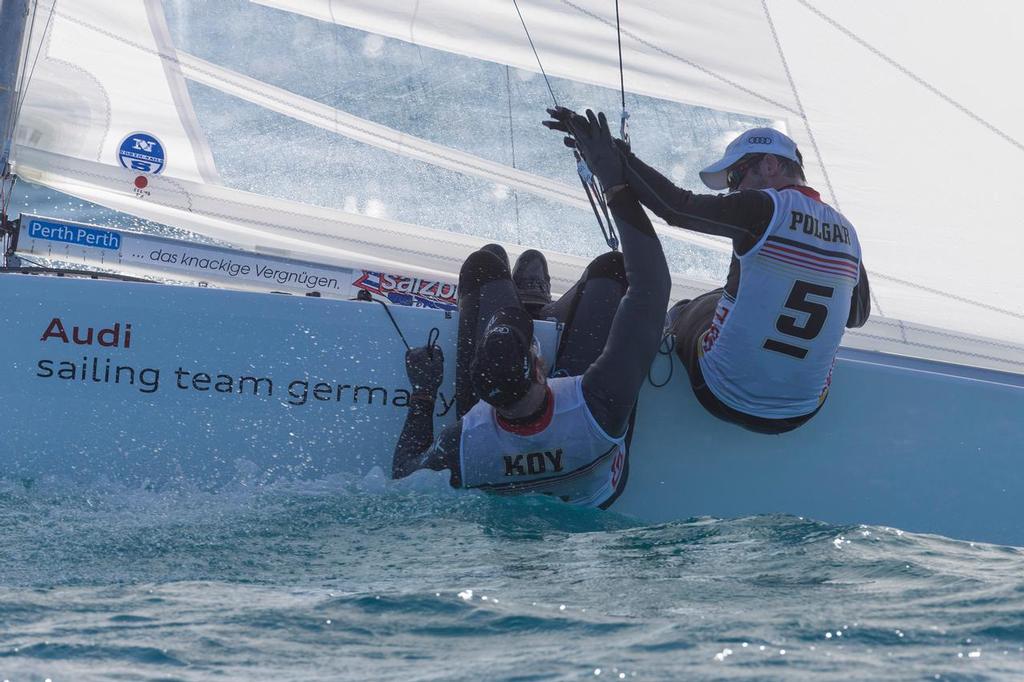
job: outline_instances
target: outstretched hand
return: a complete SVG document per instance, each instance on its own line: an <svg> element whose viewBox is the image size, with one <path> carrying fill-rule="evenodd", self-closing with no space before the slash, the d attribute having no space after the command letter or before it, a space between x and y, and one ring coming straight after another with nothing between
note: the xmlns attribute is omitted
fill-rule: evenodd
<svg viewBox="0 0 1024 682"><path fill-rule="evenodd" d="M407 350L405 359L407 372L414 393L426 393L434 397L442 382L444 363L443 353L439 345L422 346Z"/></svg>
<svg viewBox="0 0 1024 682"><path fill-rule="evenodd" d="M567 134L563 141L566 146L572 148L576 148L576 144L573 136L576 129L584 129L589 127L589 122L586 118L567 108L558 106L546 110L548 114L553 120L547 120L542 122L542 124L552 130L562 132Z"/></svg>
<svg viewBox="0 0 1024 682"><path fill-rule="evenodd" d="M547 110L553 120L542 122L545 127L570 134L564 140L566 146L577 149L593 173L598 177L605 189L626 183L626 172L624 159L610 130L605 114L601 112L595 115L589 108L584 117L562 106Z"/></svg>

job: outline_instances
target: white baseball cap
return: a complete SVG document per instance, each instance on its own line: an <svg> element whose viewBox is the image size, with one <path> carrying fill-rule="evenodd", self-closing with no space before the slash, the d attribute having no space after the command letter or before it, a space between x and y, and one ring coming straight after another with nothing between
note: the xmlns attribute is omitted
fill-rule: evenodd
<svg viewBox="0 0 1024 682"><path fill-rule="evenodd" d="M728 188L727 177L727 170L747 154L771 154L783 157L802 165L795 141L774 128L755 128L742 133L728 145L722 158L718 161L703 169L699 174L705 185L714 190L724 190Z"/></svg>

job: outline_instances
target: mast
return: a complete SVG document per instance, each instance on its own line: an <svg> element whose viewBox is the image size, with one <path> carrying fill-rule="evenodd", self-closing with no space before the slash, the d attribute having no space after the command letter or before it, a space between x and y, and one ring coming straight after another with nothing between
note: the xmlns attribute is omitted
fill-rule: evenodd
<svg viewBox="0 0 1024 682"><path fill-rule="evenodd" d="M29 17L29 7L31 0L0 0L0 267L6 267L15 262L13 255L16 233L6 214L6 207L14 186L9 161L17 119L19 99L22 95L17 86L22 59L26 25Z"/></svg>
<svg viewBox="0 0 1024 682"><path fill-rule="evenodd" d="M9 159L16 122L18 100L22 93L17 91L17 84L21 63L26 25L29 17L31 0L0 0L0 176L6 179L9 174Z"/></svg>
<svg viewBox="0 0 1024 682"><path fill-rule="evenodd" d="M8 163L17 115L17 100L21 93L17 91L17 77L22 60L23 44L25 40L25 28L29 18L29 4L32 0L0 0L0 172L6 177L9 171Z"/></svg>

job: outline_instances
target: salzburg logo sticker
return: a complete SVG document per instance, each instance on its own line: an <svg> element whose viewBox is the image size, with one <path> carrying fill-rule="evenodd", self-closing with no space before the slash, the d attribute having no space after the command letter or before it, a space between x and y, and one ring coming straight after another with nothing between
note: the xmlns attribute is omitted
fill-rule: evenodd
<svg viewBox="0 0 1024 682"><path fill-rule="evenodd" d="M457 310L457 285L445 282L369 271L364 271L353 283L354 287L385 297L394 304L425 308L431 308L452 311Z"/></svg>
<svg viewBox="0 0 1024 682"><path fill-rule="evenodd" d="M123 167L135 171L151 174L159 174L164 170L166 163L166 152L161 142L153 135L142 132L134 132L123 139L118 150L118 160Z"/></svg>

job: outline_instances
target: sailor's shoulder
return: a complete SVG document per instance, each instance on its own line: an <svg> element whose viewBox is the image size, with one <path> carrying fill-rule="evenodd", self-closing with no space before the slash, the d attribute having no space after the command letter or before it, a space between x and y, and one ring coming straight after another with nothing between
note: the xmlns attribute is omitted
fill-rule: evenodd
<svg viewBox="0 0 1024 682"><path fill-rule="evenodd" d="M565 390L580 383L582 379L582 375L576 375L572 376L558 376L549 378L547 382L552 391L561 390Z"/></svg>
<svg viewBox="0 0 1024 682"><path fill-rule="evenodd" d="M549 378L547 382L548 386L556 400L561 405L556 405L556 410L565 407L566 400L571 399L582 398L582 375L565 376Z"/></svg>
<svg viewBox="0 0 1024 682"><path fill-rule="evenodd" d="M494 407L482 400L480 400L471 408L458 420L457 425L460 431L474 429L484 424L491 423L494 419Z"/></svg>

